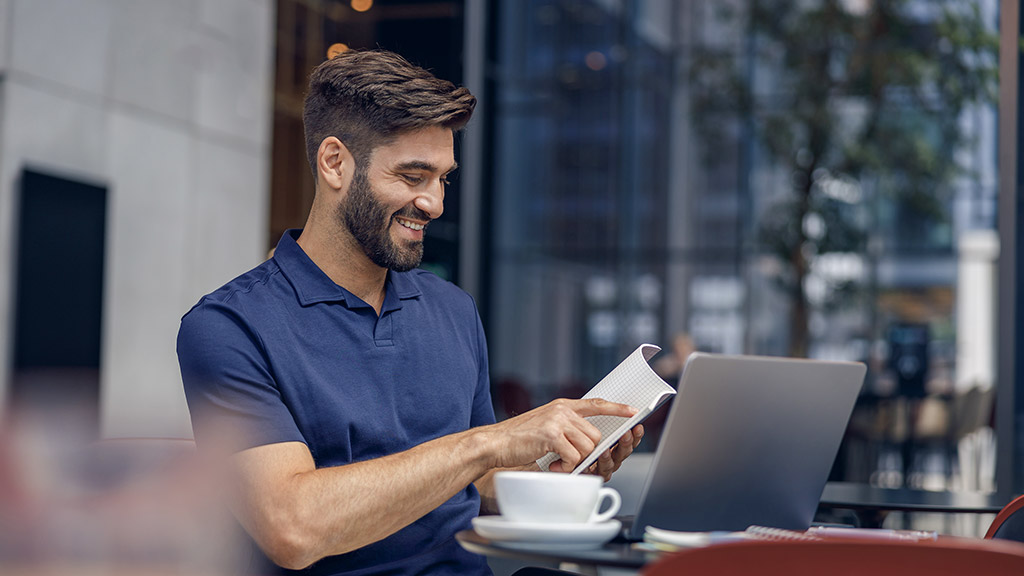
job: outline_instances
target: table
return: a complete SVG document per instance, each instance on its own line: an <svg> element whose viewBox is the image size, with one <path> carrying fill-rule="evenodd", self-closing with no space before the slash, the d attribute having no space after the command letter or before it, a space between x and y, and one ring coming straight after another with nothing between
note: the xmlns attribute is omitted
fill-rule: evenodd
<svg viewBox="0 0 1024 576"><path fill-rule="evenodd" d="M585 574L596 574L596 566L639 569L648 563L659 558L661 553L634 548L630 543L614 541L598 548L582 550L561 549L555 550L533 550L509 547L481 536L472 530L465 530L457 533L455 537L461 546L467 550L478 554L532 561L568 563L576 565L579 572Z"/></svg>
<svg viewBox="0 0 1024 576"><path fill-rule="evenodd" d="M863 527L880 527L886 516L890 511L957 513L998 513L1010 499L992 494L961 492L936 492L903 488L899 489L881 488L859 483L831 482L826 485L819 504L819 508L853 510ZM661 553L637 548L626 542L613 541L599 548L584 550L559 549L555 550L534 550L510 547L483 537L471 529L456 533L456 539L462 547L472 552L484 555L530 561L569 563L576 565L579 572L594 575L598 566L639 569L660 557Z"/></svg>
<svg viewBox="0 0 1024 576"><path fill-rule="evenodd" d="M997 514L1010 499L991 494L964 492L940 492L900 488L894 489L877 487L859 483L829 482L824 490L819 504L819 508L852 510L860 522L862 527L877 528L881 526L888 513L893 511L910 512L967 513L976 514L988 513Z"/></svg>

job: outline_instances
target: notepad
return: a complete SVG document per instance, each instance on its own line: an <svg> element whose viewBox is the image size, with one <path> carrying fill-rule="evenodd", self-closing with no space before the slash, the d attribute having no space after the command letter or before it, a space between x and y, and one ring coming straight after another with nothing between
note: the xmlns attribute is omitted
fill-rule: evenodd
<svg viewBox="0 0 1024 576"><path fill-rule="evenodd" d="M602 439L591 453L573 470L571 474L577 474L587 469L602 453L610 448L625 433L641 422L677 391L656 374L649 364L650 359L662 349L658 346L650 344L642 344L582 397L585 398L601 398L608 401L630 405L638 411L630 418L602 415L585 418L601 431ZM536 461L542 470L547 471L551 463L560 458L557 453L549 453Z"/></svg>
<svg viewBox="0 0 1024 576"><path fill-rule="evenodd" d="M813 541L818 542L832 539L924 541L937 539L937 533L933 531L850 528L844 527L813 527L805 531L800 531L753 525L742 531L692 532L667 530L646 526L643 541L659 550L670 551L707 546L713 544L745 540L778 541Z"/></svg>

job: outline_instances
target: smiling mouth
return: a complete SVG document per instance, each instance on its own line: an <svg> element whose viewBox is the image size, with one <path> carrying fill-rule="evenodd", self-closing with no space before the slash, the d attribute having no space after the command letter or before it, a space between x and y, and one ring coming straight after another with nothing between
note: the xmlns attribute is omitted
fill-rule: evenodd
<svg viewBox="0 0 1024 576"><path fill-rule="evenodd" d="M404 227L408 228L413 230L420 231L424 229L426 225L424 224L419 224L399 217L395 217L395 221Z"/></svg>

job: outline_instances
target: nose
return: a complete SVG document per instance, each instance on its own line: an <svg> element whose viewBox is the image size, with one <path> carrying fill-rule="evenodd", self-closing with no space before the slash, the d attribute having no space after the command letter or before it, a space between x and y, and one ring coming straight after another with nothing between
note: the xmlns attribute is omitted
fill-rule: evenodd
<svg viewBox="0 0 1024 576"><path fill-rule="evenodd" d="M423 211L432 219L438 219L443 213L443 205L445 186L443 182L438 181L417 196L413 203L415 207Z"/></svg>

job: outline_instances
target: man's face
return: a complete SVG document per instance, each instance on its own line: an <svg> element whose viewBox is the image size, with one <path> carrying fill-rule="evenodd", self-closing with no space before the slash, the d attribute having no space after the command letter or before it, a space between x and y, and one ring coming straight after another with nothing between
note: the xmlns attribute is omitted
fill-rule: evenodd
<svg viewBox="0 0 1024 576"><path fill-rule="evenodd" d="M402 272L410 270L418 266L422 260L423 250L423 241L414 239L396 240L392 238L389 229L396 218L407 217L411 219L430 221L429 217L410 204L397 213L390 214L388 209L378 198L379 194L375 193L364 169L359 167L354 175L346 201L339 206L341 216L348 229L367 255L377 266Z"/></svg>
<svg viewBox="0 0 1024 576"><path fill-rule="evenodd" d="M444 188L448 174L455 169L452 134L450 130L438 127L424 129L399 136L396 140L374 150L365 166L357 166L346 199L339 204L339 217L370 260L379 267L402 272L419 266L423 253L423 232L429 221L440 216L443 211Z"/></svg>

